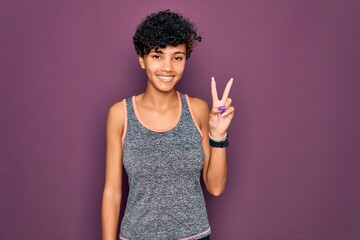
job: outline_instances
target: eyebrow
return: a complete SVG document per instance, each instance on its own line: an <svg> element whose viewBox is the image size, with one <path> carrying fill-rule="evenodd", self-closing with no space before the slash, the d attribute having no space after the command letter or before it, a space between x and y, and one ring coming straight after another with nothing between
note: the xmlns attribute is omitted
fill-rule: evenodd
<svg viewBox="0 0 360 240"><path fill-rule="evenodd" d="M178 51L178 52L173 53L175 54L182 54L186 55L185 52Z"/></svg>
<svg viewBox="0 0 360 240"><path fill-rule="evenodd" d="M149 52L153 52L163 54L163 53L160 49L158 50L152 50ZM186 53L181 51L178 51L173 54L182 54L186 55Z"/></svg>

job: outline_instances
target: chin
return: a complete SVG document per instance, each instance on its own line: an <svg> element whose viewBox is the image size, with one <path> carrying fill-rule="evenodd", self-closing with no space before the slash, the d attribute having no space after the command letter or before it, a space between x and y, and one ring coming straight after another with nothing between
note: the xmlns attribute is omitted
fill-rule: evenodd
<svg viewBox="0 0 360 240"><path fill-rule="evenodd" d="M171 91L175 90L175 86L171 87L167 87L169 88L160 87L156 89L159 90L161 92L166 93L173 92Z"/></svg>

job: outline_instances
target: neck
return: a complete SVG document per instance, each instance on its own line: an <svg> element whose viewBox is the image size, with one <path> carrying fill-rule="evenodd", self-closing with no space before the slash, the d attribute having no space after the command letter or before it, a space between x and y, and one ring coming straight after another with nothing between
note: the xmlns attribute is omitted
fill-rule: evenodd
<svg viewBox="0 0 360 240"><path fill-rule="evenodd" d="M176 90L174 89L168 92L152 91L148 89L143 93L141 100L144 105L150 105L154 108L161 109L165 109L170 107L174 105L174 104L178 104L177 101L178 96Z"/></svg>

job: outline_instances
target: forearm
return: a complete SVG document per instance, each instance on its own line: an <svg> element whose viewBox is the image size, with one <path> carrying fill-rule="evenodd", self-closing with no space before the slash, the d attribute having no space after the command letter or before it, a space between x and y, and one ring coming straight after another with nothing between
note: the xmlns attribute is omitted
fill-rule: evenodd
<svg viewBox="0 0 360 240"><path fill-rule="evenodd" d="M206 175L207 190L212 194L216 196L219 196L224 190L226 185L227 175L227 167L226 152L226 148L218 148L210 147L210 155L209 164Z"/></svg>
<svg viewBox="0 0 360 240"><path fill-rule="evenodd" d="M117 239L117 228L119 219L120 209L121 198L121 194L114 194L113 192L104 190L102 202L102 211L101 215L102 229L102 240L113 240Z"/></svg>

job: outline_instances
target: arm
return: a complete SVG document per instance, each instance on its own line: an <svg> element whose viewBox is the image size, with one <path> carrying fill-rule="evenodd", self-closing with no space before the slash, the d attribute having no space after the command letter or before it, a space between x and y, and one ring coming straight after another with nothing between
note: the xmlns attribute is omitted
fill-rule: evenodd
<svg viewBox="0 0 360 240"><path fill-rule="evenodd" d="M102 228L102 240L113 240L117 239L117 229L120 211L123 166L122 163L122 137L124 130L124 122L125 112L123 106L123 101L115 104L109 109L108 114L106 130L106 166L105 181L102 200L101 218Z"/></svg>
<svg viewBox="0 0 360 240"><path fill-rule="evenodd" d="M194 99L192 100L194 108L195 117L198 123L203 136L202 140L202 144L204 151L204 162L202 174L204 182L208 192L215 196L219 196L225 189L227 177L227 171L226 148L217 148L209 146L209 132L212 137L221 139L225 137L229 126L233 117L234 111L234 107L231 106L231 100L228 96L232 83L232 80L229 81L225 89L222 99L218 101L215 82L213 79L211 84L213 100L213 105L211 111L206 103L206 102L199 99ZM227 109L225 113L221 114L217 107L226 106Z"/></svg>

